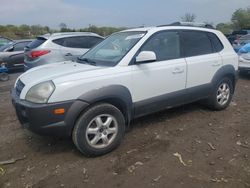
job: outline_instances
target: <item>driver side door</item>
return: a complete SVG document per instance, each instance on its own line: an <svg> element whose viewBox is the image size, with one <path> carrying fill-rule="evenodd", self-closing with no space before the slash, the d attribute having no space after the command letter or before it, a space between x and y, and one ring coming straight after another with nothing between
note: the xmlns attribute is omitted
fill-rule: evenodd
<svg viewBox="0 0 250 188"><path fill-rule="evenodd" d="M136 117L151 113L172 106L177 104L175 103L182 103L182 95L184 95L184 91L186 86L187 66L186 62L182 55L182 52L180 46L180 36L178 31L162 31L157 33L152 36L147 40L139 51L138 54L143 51L153 51L156 55L156 61L152 62L138 63L135 62L132 66L132 79L133 91L134 109Z"/></svg>

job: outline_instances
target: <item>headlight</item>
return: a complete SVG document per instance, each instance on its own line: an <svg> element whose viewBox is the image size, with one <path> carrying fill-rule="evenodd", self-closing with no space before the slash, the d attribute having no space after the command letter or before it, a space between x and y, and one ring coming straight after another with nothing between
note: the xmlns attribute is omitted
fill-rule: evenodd
<svg viewBox="0 0 250 188"><path fill-rule="evenodd" d="M51 96L55 89L55 86L53 82L52 81L48 81L36 85L32 87L31 88L26 95L25 99L28 101L36 103L47 103L50 96Z"/></svg>

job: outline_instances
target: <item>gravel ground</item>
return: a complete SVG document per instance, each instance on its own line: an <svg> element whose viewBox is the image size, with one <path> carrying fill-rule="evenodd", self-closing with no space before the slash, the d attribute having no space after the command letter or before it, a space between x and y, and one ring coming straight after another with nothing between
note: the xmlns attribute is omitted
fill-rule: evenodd
<svg viewBox="0 0 250 188"><path fill-rule="evenodd" d="M105 188L118 187L135 187L139 188L160 187L211 188L215 187L238 188L250 187L250 80L250 76L241 77L238 82L235 97L229 108L220 112L211 111L196 103L165 111L141 118L132 123L132 128L126 135L120 147L112 153L96 158L86 158L78 152L70 140L65 140L38 136L22 128L17 120L14 110L11 104L9 91L18 75L13 74L9 82L0 82L0 163L9 162L10 164L0 165L0 187L26 188L31 187L87 187L101 187Z"/></svg>

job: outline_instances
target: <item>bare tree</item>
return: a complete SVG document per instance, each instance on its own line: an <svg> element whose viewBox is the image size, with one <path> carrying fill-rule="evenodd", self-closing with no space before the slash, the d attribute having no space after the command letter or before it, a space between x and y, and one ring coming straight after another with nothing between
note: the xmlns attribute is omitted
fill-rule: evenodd
<svg viewBox="0 0 250 188"><path fill-rule="evenodd" d="M68 26L64 23L60 23L59 25L60 29L66 29L67 27Z"/></svg>
<svg viewBox="0 0 250 188"><path fill-rule="evenodd" d="M181 16L181 21L186 22L194 22L196 18L196 15L192 13L186 13L182 18Z"/></svg>

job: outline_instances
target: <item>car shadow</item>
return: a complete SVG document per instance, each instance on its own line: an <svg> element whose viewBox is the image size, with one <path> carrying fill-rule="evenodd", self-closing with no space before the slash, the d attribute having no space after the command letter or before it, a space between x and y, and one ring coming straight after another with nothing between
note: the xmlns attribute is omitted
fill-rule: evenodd
<svg viewBox="0 0 250 188"><path fill-rule="evenodd" d="M246 73L241 73L239 74L239 78L245 80L250 80L250 72Z"/></svg>
<svg viewBox="0 0 250 188"><path fill-rule="evenodd" d="M177 118L188 113L191 113L195 111L210 112L212 111L209 109L204 105L200 102L195 102L193 103L192 103L184 105L161 111L145 116L139 118L132 121L131 124L129 131L130 130L134 128L141 127L145 127L150 126L153 124L157 124L169 120Z"/></svg>

